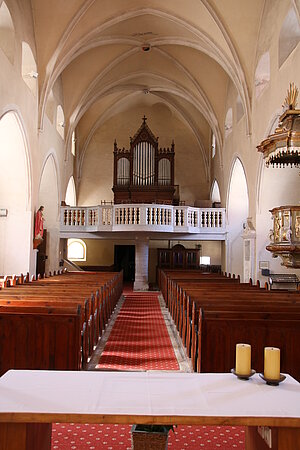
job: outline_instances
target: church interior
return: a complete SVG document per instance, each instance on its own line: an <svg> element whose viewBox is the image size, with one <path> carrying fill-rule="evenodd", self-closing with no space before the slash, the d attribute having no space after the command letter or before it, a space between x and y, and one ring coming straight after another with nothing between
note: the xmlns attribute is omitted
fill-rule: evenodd
<svg viewBox="0 0 300 450"><path fill-rule="evenodd" d="M10 280L45 280L66 270L69 278L74 270L83 289L100 289L105 299L105 319L102 324L98 305L98 323L87 343L81 342L80 368L87 368L93 348L112 315L122 291L150 295L161 292L182 340L186 344L179 305L173 297L175 289L189 289L173 274L177 271L211 273L253 288L270 290L293 289L300 292L300 111L298 92L300 85L300 0L112 0L0 0L0 255L1 307L8 308L4 291ZM299 365L289 366L288 358L284 362L287 372L300 381ZM201 372L200 357L196 360L191 346L192 371ZM202 372L214 371L215 367L202 361ZM299 314L294 304L289 313ZM251 449L265 449L256 443ZM96 288L96 273L100 278ZM194 275L188 275L192 284Z"/></svg>

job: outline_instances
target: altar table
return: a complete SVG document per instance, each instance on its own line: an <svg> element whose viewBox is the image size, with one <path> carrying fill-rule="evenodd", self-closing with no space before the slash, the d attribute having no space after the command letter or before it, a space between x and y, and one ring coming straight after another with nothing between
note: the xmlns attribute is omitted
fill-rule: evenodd
<svg viewBox="0 0 300 450"><path fill-rule="evenodd" d="M281 450L300 449L300 384L287 374L286 380L278 386L269 386L256 374L247 381L239 380L232 374L225 374L153 372L48 371L10 370L0 378L0 450L49 450L51 446L51 424L55 422L133 424L140 423L207 425L246 425L246 450L267 449L264 442L257 432L257 426L271 426L272 436L272 449Z"/></svg>

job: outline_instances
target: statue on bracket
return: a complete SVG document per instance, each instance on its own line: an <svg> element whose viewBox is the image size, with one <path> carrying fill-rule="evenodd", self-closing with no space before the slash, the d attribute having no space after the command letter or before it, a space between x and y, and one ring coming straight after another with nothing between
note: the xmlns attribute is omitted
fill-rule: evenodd
<svg viewBox="0 0 300 450"><path fill-rule="evenodd" d="M36 214L35 220L34 233L34 238L33 243L34 249L37 249L42 242L43 241L44 225L45 218L43 217L44 206L40 206Z"/></svg>

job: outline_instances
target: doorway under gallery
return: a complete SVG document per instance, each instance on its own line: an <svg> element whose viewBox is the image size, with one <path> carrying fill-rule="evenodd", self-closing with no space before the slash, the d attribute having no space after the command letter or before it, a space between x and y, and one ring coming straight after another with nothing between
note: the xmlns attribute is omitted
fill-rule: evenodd
<svg viewBox="0 0 300 450"><path fill-rule="evenodd" d="M114 245L114 267L117 272L123 270L123 278L124 282L135 282L135 245Z"/></svg>

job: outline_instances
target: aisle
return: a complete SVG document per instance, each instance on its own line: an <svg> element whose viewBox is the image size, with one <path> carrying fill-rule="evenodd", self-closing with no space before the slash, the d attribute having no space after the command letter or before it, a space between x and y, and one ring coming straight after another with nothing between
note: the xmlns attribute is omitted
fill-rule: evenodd
<svg viewBox="0 0 300 450"><path fill-rule="evenodd" d="M143 293L132 293L125 294L125 301L116 320L98 364L96 366L97 369L127 370L179 370L179 367L161 310L158 298L158 293L149 292Z"/></svg>
<svg viewBox="0 0 300 450"><path fill-rule="evenodd" d="M161 309L158 292L133 292L127 288L124 292L124 300L113 324L108 331L109 335L104 347L99 346L98 359L94 367L104 370L179 370L179 366ZM54 424L52 432L52 450L131 450L131 425ZM202 448L206 450L245 450L244 428L239 427L179 426L169 436L168 448L174 450L198 450Z"/></svg>

